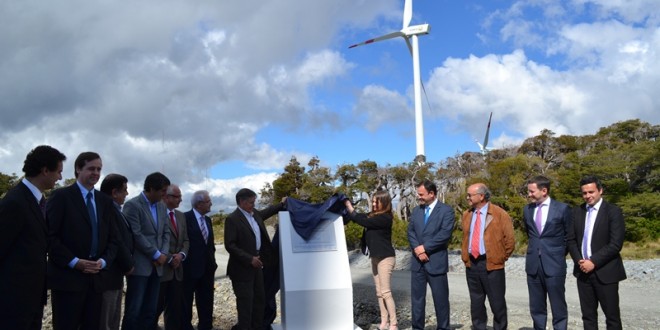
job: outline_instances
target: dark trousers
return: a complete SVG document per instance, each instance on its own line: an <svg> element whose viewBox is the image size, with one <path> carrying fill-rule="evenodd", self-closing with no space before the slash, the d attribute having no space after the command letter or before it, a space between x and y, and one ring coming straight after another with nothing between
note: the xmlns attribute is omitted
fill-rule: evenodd
<svg viewBox="0 0 660 330"><path fill-rule="evenodd" d="M608 330L615 329L622 329L622 325L620 315L618 290L619 284L618 282L607 284L600 282L595 274L581 274L577 279L577 285L584 329L598 329L598 314L597 310L600 302L601 307L606 318L606 327Z"/></svg>
<svg viewBox="0 0 660 330"><path fill-rule="evenodd" d="M195 302L198 318L197 330L209 330L213 328L213 315L214 293L214 271L206 271L201 278L189 278L184 277L184 314L183 329L193 330L192 321L192 314L193 298Z"/></svg>
<svg viewBox="0 0 660 330"><path fill-rule="evenodd" d="M450 329L450 323L449 319L450 313L448 283L447 274L443 274L433 275L426 272L425 268L422 267L418 270L411 271L411 294L412 316L411 322L413 330L420 330L425 329L425 312L427 284L430 286L434 304L437 322L437 329Z"/></svg>
<svg viewBox="0 0 660 330"><path fill-rule="evenodd" d="M150 276L142 276L132 275L127 277L127 288L125 300L124 318L122 324L122 330L139 330L148 329L152 327L155 321L156 315L157 302L160 288L160 279L154 267Z"/></svg>
<svg viewBox="0 0 660 330"><path fill-rule="evenodd" d="M183 295L183 282L173 278L172 280L163 282L160 283L160 287L155 321L153 329L157 329L157 322L160 315L164 312L164 320L165 330L179 330L183 329L184 298Z"/></svg>
<svg viewBox="0 0 660 330"><path fill-rule="evenodd" d="M244 281L243 279L237 280L232 279L232 286L236 297L236 301L238 317L238 324L231 328L234 330L257 330L262 329L264 316L265 297L264 286L263 273L261 269L257 269L254 273L253 277Z"/></svg>
<svg viewBox="0 0 660 330"><path fill-rule="evenodd" d="M505 297L506 288L505 273L504 269L487 271L486 266L486 257L482 256L478 258L470 258L472 267L466 268L466 278L469 291L472 323L473 329L480 330L485 330L487 327L487 313L485 305L485 299L488 298L489 304L494 317L493 324L493 329L497 330L502 329L507 329L508 324L507 315L507 309Z"/></svg>
<svg viewBox="0 0 660 330"><path fill-rule="evenodd" d="M277 306L276 295L280 288L280 280L279 267L275 266L270 266L263 269L264 279L265 303L263 330L270 330L272 324L276 318L277 312Z"/></svg>
<svg viewBox="0 0 660 330"><path fill-rule="evenodd" d="M87 330L95 330L99 328L99 323L102 300L102 294L94 291L91 279L89 285L83 291L73 291L51 290L51 298L53 322L53 330Z"/></svg>
<svg viewBox="0 0 660 330"><path fill-rule="evenodd" d="M541 260L537 273L533 275L527 274L527 279L529 298L530 313L532 317L534 329L545 329L547 321L547 304L546 299L550 301L553 319L552 318L553 329L558 330L567 330L568 318L567 306L565 298L565 286L566 276L546 276L543 267Z"/></svg>

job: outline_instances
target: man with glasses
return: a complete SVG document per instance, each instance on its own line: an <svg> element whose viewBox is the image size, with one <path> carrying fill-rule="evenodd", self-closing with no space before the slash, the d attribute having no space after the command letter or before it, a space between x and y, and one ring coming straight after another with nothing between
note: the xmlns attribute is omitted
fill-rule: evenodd
<svg viewBox="0 0 660 330"><path fill-rule="evenodd" d="M164 320L165 330L180 330L183 326L183 264L189 249L189 241L186 223L184 214L177 209L182 200L182 195L180 189L177 185L172 184L167 188L167 192L163 198L163 202L166 206L169 223L170 234L169 257L167 262L163 267L163 275L161 278L156 321L162 312L164 312ZM153 327L156 328L156 322Z"/></svg>
<svg viewBox="0 0 660 330"><path fill-rule="evenodd" d="M493 315L493 329L507 329L507 309L505 297L506 288L505 273L505 263L515 249L515 241L513 225L511 218L502 208L490 202L491 192L484 183L475 183L467 188L467 198L470 208L463 213L462 220L463 234L461 256L466 268L466 278L470 296L471 308L472 328L476 330L486 329L488 316L484 302L487 296Z"/></svg>

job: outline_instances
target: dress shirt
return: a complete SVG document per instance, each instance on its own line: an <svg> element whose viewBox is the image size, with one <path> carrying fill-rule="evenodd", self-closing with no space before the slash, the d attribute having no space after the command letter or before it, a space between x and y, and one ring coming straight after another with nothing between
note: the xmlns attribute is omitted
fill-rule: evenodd
<svg viewBox="0 0 660 330"><path fill-rule="evenodd" d="M469 242L472 242L472 235L474 235L474 227L476 222L477 216L477 212L480 212L481 220L480 218L481 223L480 223L479 255L484 255L487 253L485 249L484 238L485 225L489 203L486 203L483 207L479 209L475 209L472 215L470 230L471 235ZM472 253L471 244L468 244L470 254Z"/></svg>
<svg viewBox="0 0 660 330"><path fill-rule="evenodd" d="M260 229L257 222L256 221L251 213L246 212L246 211L239 207L238 208L244 215L247 219L249 224L251 227L256 239L255 238L256 244L256 250L259 251L261 246L261 240Z"/></svg>
<svg viewBox="0 0 660 330"><path fill-rule="evenodd" d="M94 188L87 190L80 182L76 181L76 183L80 189L81 191L82 197L85 205L87 205L87 201L86 197L88 193L92 193L92 205L94 209L95 214L97 214L97 219L91 219L91 221L98 221L98 216L97 209L95 203L95 199ZM79 258L78 257L74 257L70 263L69 262L68 266L73 269L79 260ZM105 269L106 267L106 261L102 258L97 259L100 260L102 264L100 268Z"/></svg>
<svg viewBox="0 0 660 330"><path fill-rule="evenodd" d="M35 196L37 203L40 203L41 199L43 196L42 192L28 180L24 178L22 179L22 183L28 187L28 188L32 193Z"/></svg>
<svg viewBox="0 0 660 330"><path fill-rule="evenodd" d="M588 211L589 205L587 205L587 212L585 216L585 231L588 230L587 250L587 254L588 256L592 256L591 244L593 231L595 224L598 212L601 206L603 199L601 198L593 207L592 213L591 216L591 222L589 228L586 228L586 226L589 221L588 222L589 213ZM583 256L586 260L589 257Z"/></svg>
<svg viewBox="0 0 660 330"><path fill-rule="evenodd" d="M551 201L550 197L549 196L546 200L539 204L534 208L534 220L536 223L536 214L537 210L540 205L544 205L541 211L542 211L541 228L543 229L547 220L548 216L549 209Z"/></svg>
<svg viewBox="0 0 660 330"><path fill-rule="evenodd" d="M426 206L429 208L429 217L432 212L438 201L437 198L429 205Z"/></svg>

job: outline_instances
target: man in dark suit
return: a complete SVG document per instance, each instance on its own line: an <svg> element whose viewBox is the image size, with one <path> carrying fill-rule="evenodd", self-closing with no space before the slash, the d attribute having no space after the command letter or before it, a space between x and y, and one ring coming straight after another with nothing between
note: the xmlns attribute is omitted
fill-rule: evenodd
<svg viewBox="0 0 660 330"><path fill-rule="evenodd" d="M54 191L47 204L48 231L50 243L47 276L48 285L51 290L51 300L54 329L98 329L102 300L102 292L106 289L100 273L107 272L108 266L113 263L117 250L114 207L110 198L93 187L99 180L102 167L101 157L96 152L82 152L75 161L75 170L76 182L69 186Z"/></svg>
<svg viewBox="0 0 660 330"><path fill-rule="evenodd" d="M599 303L605 315L607 329L622 329L620 314L618 289L620 281L626 279L626 274L620 252L622 248L625 234L625 225L622 210L615 205L607 202L602 199L603 188L599 179L593 176L587 176L580 181L581 191L585 203L573 209L573 224L569 231L568 240L568 248L574 263L573 275L577 277L577 285L584 329L598 329L598 323L597 311Z"/></svg>
<svg viewBox="0 0 660 330"><path fill-rule="evenodd" d="M125 314L122 325L123 330L138 330L149 329L155 322L160 283L160 278L163 272L163 266L169 258L168 254L170 237L169 220L165 205L161 202L171 181L160 172L155 172L148 175L145 179L143 192L130 200L124 205L123 212L131 227L134 239L135 247L134 255L135 265L134 271L127 279L127 288L125 302Z"/></svg>
<svg viewBox="0 0 660 330"><path fill-rule="evenodd" d="M114 262L109 268L107 272L102 272L101 274L106 284L106 289L103 293L102 300L101 315L99 329L104 330L118 330L120 326L121 316L121 304L123 296L124 281L123 279L125 275L129 275L134 269L133 250L133 238L130 226L121 212L121 205L123 205L128 194L127 187L127 178L123 175L111 173L106 176L102 182L100 191L112 198L116 217L115 222L118 243L117 255Z"/></svg>
<svg viewBox="0 0 660 330"><path fill-rule="evenodd" d="M568 315L565 297L566 263L565 259L567 254L566 237L571 224L571 215L570 206L549 198L550 186L550 180L542 176L537 176L528 181L528 199L532 202L523 208L523 217L528 237L528 247L526 257L526 268L530 311L535 329L545 329L547 320L547 307L546 300L549 299L553 318L552 323L554 329L567 329Z"/></svg>
<svg viewBox="0 0 660 330"><path fill-rule="evenodd" d="M238 318L238 323L231 328L235 330L261 329L263 325L265 302L265 296L263 270L264 264L268 265L273 262L271 242L264 224L264 220L272 216L284 208L283 202L260 211L254 209L257 196L255 192L244 187L237 192L236 197L237 209L228 216L225 222L224 243L229 255L227 274L230 278L236 299Z"/></svg>
<svg viewBox="0 0 660 330"><path fill-rule="evenodd" d="M417 185L417 193L419 206L414 208L408 228L408 238L414 257L411 262L411 281L412 329L421 330L425 328L425 312L427 284L431 287L437 322L437 329L450 329L450 313L448 283L447 275L448 269L448 255L447 250L455 222L453 208L437 200L437 189L435 184L427 179Z"/></svg>
<svg viewBox="0 0 660 330"><path fill-rule="evenodd" d="M62 164L66 157L61 152L49 146L41 145L28 152L22 169L26 176L7 192L0 204L0 261L0 310L0 329L11 329L24 330L41 329L42 324L43 308L46 302L46 256L48 245L46 220L44 215L45 199L42 193L53 188L56 182L61 179Z"/></svg>
<svg viewBox="0 0 660 330"><path fill-rule="evenodd" d="M191 201L192 209L184 213L189 239L189 247L188 254L184 263L184 305L185 309L183 329L192 330L192 307L194 298L196 304L198 319L197 330L209 330L213 328L213 305L214 279L217 266L215 258L215 247L211 219L205 215L210 211L212 204L208 191L202 190L194 192Z"/></svg>
<svg viewBox="0 0 660 330"><path fill-rule="evenodd" d="M165 330L179 330L183 329L183 316L184 308L183 285L183 264L189 249L189 241L186 222L184 214L177 209L182 199L182 193L177 185L172 184L167 189L166 195L163 198L163 202L166 206L169 220L170 236L170 244L168 253L171 257L163 267L163 275L161 279L156 321L162 312L164 312L164 320ZM158 327L154 324L154 330Z"/></svg>
<svg viewBox="0 0 660 330"><path fill-rule="evenodd" d="M475 183L467 188L467 199L471 208L465 211L462 218L463 237L461 251L461 257L466 267L466 277L470 298L471 306L472 330L485 330L487 325L487 314L485 302L487 296L493 315L493 330L508 329L507 307L505 297L506 288L505 269L505 263L513 252L515 245L515 241L513 225L511 218L502 208L490 202L491 193L484 183Z"/></svg>

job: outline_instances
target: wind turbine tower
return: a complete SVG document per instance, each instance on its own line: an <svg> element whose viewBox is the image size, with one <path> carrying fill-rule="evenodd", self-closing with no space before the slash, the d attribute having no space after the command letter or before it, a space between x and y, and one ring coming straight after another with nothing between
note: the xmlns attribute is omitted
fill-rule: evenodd
<svg viewBox="0 0 660 330"><path fill-rule="evenodd" d="M412 0L405 0L403 16L403 26L400 31L394 32L350 46L352 48L363 45L392 38L401 37L405 40L413 59L413 72L415 116L416 140L416 160L425 162L423 122L421 95L423 86L421 79L419 57L418 35L424 35L430 33L430 25L428 24L409 26L412 16Z"/></svg>

